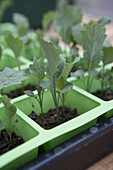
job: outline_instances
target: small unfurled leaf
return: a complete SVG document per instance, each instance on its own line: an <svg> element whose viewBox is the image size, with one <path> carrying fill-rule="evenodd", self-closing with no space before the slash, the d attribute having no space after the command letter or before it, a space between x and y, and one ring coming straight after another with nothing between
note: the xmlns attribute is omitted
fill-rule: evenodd
<svg viewBox="0 0 113 170"><path fill-rule="evenodd" d="M113 62L113 47L104 47L103 50L103 55L102 60L104 65L108 64Z"/></svg>
<svg viewBox="0 0 113 170"><path fill-rule="evenodd" d="M68 6L68 7L63 4L60 8L58 12L54 18L53 23L54 28L57 33L59 33L62 38L64 42L69 43L70 43L71 29L74 25L76 25L80 23L82 19L82 12L80 8L76 8L73 6Z"/></svg>
<svg viewBox="0 0 113 170"><path fill-rule="evenodd" d="M0 45L0 60L2 56L2 47Z"/></svg>
<svg viewBox="0 0 113 170"><path fill-rule="evenodd" d="M57 11L50 11L48 12L43 15L42 22L42 26L43 30L46 30L51 23L56 12Z"/></svg>
<svg viewBox="0 0 113 170"><path fill-rule="evenodd" d="M16 57L19 57L23 48L23 41L17 37L12 36L14 35L8 34L10 35L7 35L5 39L9 47L10 49L11 47L11 49L14 53Z"/></svg>
<svg viewBox="0 0 113 170"><path fill-rule="evenodd" d="M105 34L105 30L100 24L94 23L93 25L89 26L87 26L86 30L80 32L82 32L82 44L84 48L84 53L83 64L84 68L92 70L93 68L97 67L99 63L102 58L103 53L102 52L103 43L105 39L106 35Z"/></svg>
<svg viewBox="0 0 113 170"><path fill-rule="evenodd" d="M9 114L10 118L11 120L12 118L16 113L17 110L15 106L13 105L11 105L8 109Z"/></svg>
<svg viewBox="0 0 113 170"><path fill-rule="evenodd" d="M34 56L33 63L34 64L30 64L30 68L33 74L34 74L38 81L38 84L42 81L45 76L45 70L44 59L42 58L36 59Z"/></svg>
<svg viewBox="0 0 113 170"><path fill-rule="evenodd" d="M6 125L6 123L0 119L0 129L3 129Z"/></svg>
<svg viewBox="0 0 113 170"><path fill-rule="evenodd" d="M14 105L10 103L10 99L5 95L3 95L0 99L4 105L6 110L6 114L8 115L9 119L12 119L14 115L15 115L17 110L15 106Z"/></svg>
<svg viewBox="0 0 113 170"><path fill-rule="evenodd" d="M4 89L2 88L7 87L13 85L22 83L22 81L28 78L27 76L26 78L23 72L8 68L7 66L1 73L0 71L0 89Z"/></svg>
<svg viewBox="0 0 113 170"><path fill-rule="evenodd" d="M71 77L80 78L84 76L85 72L83 69L80 69L74 72L71 72Z"/></svg>
<svg viewBox="0 0 113 170"><path fill-rule="evenodd" d="M78 61L80 60L78 59L77 57L73 63L65 63L64 70L61 77L60 78L57 82L57 88L60 90L62 90L66 82L68 76L74 64Z"/></svg>
<svg viewBox="0 0 113 170"><path fill-rule="evenodd" d="M28 90L27 90L23 92L29 96L34 97L35 97L34 93L32 91Z"/></svg>
<svg viewBox="0 0 113 170"><path fill-rule="evenodd" d="M87 28L83 25L77 24L79 25L74 25L76 26L72 27L72 34L75 41L79 44L81 44L81 42L82 36L81 31L86 29Z"/></svg>
<svg viewBox="0 0 113 170"><path fill-rule="evenodd" d="M99 19L97 23L102 25L103 27L110 24L111 23L111 19L103 17L100 19Z"/></svg>
<svg viewBox="0 0 113 170"><path fill-rule="evenodd" d="M46 41L42 38L41 39L41 44L46 55L47 56L48 64L49 74L50 72L51 78L57 71L58 65L59 65L61 60L60 53L60 49L59 49L54 46L52 42Z"/></svg>
<svg viewBox="0 0 113 170"><path fill-rule="evenodd" d="M71 89L72 89L73 85L74 84L70 83L66 82L67 83L63 86L62 90L60 90L61 93L65 93Z"/></svg>
<svg viewBox="0 0 113 170"><path fill-rule="evenodd" d="M65 59L63 57L61 61L59 64L57 69L56 78L57 80L61 78L60 77L62 76L64 70L65 64Z"/></svg>
<svg viewBox="0 0 113 170"><path fill-rule="evenodd" d="M40 86L44 89L50 90L51 92L51 81L41 81L40 84Z"/></svg>

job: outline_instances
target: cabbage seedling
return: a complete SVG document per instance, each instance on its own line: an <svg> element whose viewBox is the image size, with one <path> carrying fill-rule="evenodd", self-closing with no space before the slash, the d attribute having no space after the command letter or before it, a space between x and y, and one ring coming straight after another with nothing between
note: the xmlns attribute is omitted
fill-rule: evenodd
<svg viewBox="0 0 113 170"><path fill-rule="evenodd" d="M63 100L63 108L64 106L64 96L65 92L67 92L73 86L69 83L66 83L66 80L73 65L76 61L76 59L74 63L70 64L65 63L65 59L60 56L60 49L55 47L53 43L48 41L45 41L42 37L41 42L41 44L45 53L47 57L47 64L46 73L49 80L50 81L41 81L40 85L44 88L50 90L53 98L54 103L56 108L57 116L57 121L59 121L58 103L56 95L57 91L60 91L58 92L62 93ZM58 88L59 90L57 90Z"/></svg>
<svg viewBox="0 0 113 170"><path fill-rule="evenodd" d="M5 112L7 116L8 120L8 126L6 126L5 122L4 122L0 120L0 126L1 128L6 127L6 129L10 139L10 145L12 142L12 132L13 126L16 125L17 121L14 123L14 125L12 125L12 120L14 116L15 115L17 110L15 106L14 105L10 103L10 99L5 95L4 94L1 98L0 96L0 100L3 104L5 108Z"/></svg>
<svg viewBox="0 0 113 170"><path fill-rule="evenodd" d="M41 113L43 113L43 99L44 89L40 86L40 82L42 81L45 76L45 67L43 58L37 59L34 57L33 62L34 63L29 65L31 66L29 66L32 72L36 78L37 80L37 87L38 97L36 97L32 91L28 90L24 91L24 93L25 93L29 96L36 98L39 103L41 109Z"/></svg>

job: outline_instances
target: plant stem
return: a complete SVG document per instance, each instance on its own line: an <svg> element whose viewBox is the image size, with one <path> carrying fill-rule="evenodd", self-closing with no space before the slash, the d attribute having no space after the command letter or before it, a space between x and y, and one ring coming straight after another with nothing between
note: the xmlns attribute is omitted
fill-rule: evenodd
<svg viewBox="0 0 113 170"><path fill-rule="evenodd" d="M56 82L54 80L56 79L54 78L51 79L52 84L51 87L51 91L54 102L56 108L57 116L57 120L59 123L59 116L58 105L56 97Z"/></svg>
<svg viewBox="0 0 113 170"><path fill-rule="evenodd" d="M11 123L11 119L9 117L9 113L8 115L8 132L10 139L10 144L12 144L12 136Z"/></svg>
<svg viewBox="0 0 113 170"><path fill-rule="evenodd" d="M65 104L64 106L65 100L65 95L66 94L62 93L62 98L63 110L63 117L65 114L64 115L65 112Z"/></svg>
<svg viewBox="0 0 113 170"><path fill-rule="evenodd" d="M20 67L20 63L17 56L15 56L18 68L19 71L21 71Z"/></svg>
<svg viewBox="0 0 113 170"><path fill-rule="evenodd" d="M1 94L3 97L3 89L1 89Z"/></svg>

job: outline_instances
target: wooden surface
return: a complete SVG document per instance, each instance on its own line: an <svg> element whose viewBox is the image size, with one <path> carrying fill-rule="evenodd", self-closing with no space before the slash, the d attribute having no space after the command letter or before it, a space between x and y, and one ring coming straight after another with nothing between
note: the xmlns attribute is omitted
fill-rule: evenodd
<svg viewBox="0 0 113 170"><path fill-rule="evenodd" d="M93 165L86 170L113 170L113 153L109 154L109 155L102 159L98 162Z"/></svg>

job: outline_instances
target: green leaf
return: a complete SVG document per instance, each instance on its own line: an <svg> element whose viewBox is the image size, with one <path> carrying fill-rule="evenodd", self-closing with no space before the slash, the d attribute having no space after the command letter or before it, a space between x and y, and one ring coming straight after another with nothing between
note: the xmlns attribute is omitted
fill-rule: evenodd
<svg viewBox="0 0 113 170"><path fill-rule="evenodd" d="M13 52L14 52L15 56L15 57L19 57L23 48L23 41L17 37L12 36L14 35L9 34L8 37L7 35L5 39L9 47L9 49L10 47Z"/></svg>
<svg viewBox="0 0 113 170"><path fill-rule="evenodd" d="M80 69L74 72L71 72L71 77L79 78L83 77L85 73L84 70Z"/></svg>
<svg viewBox="0 0 113 170"><path fill-rule="evenodd" d="M0 129L1 129L5 128L6 124L5 122L0 119Z"/></svg>
<svg viewBox="0 0 113 170"><path fill-rule="evenodd" d="M51 78L57 71L58 65L59 65L61 60L60 53L60 49L59 49L54 46L52 42L46 41L42 38L41 39L41 44L46 55L47 56L48 64L49 74L50 72Z"/></svg>
<svg viewBox="0 0 113 170"><path fill-rule="evenodd" d="M103 55L102 60L104 65L108 64L113 62L113 47L104 47L103 50Z"/></svg>
<svg viewBox="0 0 113 170"><path fill-rule="evenodd" d="M25 25L23 26L29 27L29 21L28 17L27 17L23 14L21 14L17 12L13 14L13 22L17 25L22 25L20 26Z"/></svg>
<svg viewBox="0 0 113 170"><path fill-rule="evenodd" d="M87 28L83 25L77 24L79 25L74 25L76 26L72 27L72 34L75 41L79 44L81 44L82 35L81 31L86 29Z"/></svg>
<svg viewBox="0 0 113 170"><path fill-rule="evenodd" d="M8 109L9 114L10 118L11 120L12 118L16 113L17 110L15 106L13 105L11 105Z"/></svg>
<svg viewBox="0 0 113 170"><path fill-rule="evenodd" d="M70 83L67 82L62 89L63 90L60 90L61 93L65 93L71 89L72 89L73 85L74 84Z"/></svg>
<svg viewBox="0 0 113 170"><path fill-rule="evenodd" d="M90 71L91 70L98 66L99 63L102 58L102 53L103 55L102 51L103 43L106 36L105 33L105 29L100 25L96 23L90 26L87 26L86 30L80 32L82 32L82 44L84 48L84 54L83 63L84 69L85 67L88 71L90 67Z"/></svg>
<svg viewBox="0 0 113 170"><path fill-rule="evenodd" d="M44 36L44 34L42 30L38 28L35 33L36 33L36 37L39 42L40 42L40 38Z"/></svg>
<svg viewBox="0 0 113 170"><path fill-rule="evenodd" d="M59 64L57 69L56 78L57 80L60 79L63 73L65 65L65 59L63 57L61 61Z"/></svg>
<svg viewBox="0 0 113 170"><path fill-rule="evenodd" d="M30 68L33 74L34 74L38 81L38 84L42 81L45 76L45 68L44 59L42 58L36 59L34 56L33 60L33 64L30 64Z"/></svg>
<svg viewBox="0 0 113 170"><path fill-rule="evenodd" d="M25 74L20 71L16 71L18 70L11 69L7 67L1 72L0 73L0 89L4 89L2 88L10 86L12 85L19 84L24 80L28 78L29 77L25 77L24 75Z"/></svg>
<svg viewBox="0 0 113 170"><path fill-rule="evenodd" d="M10 103L10 99L5 95L3 95L0 99L4 105L6 110L6 114L8 115L9 119L12 119L14 115L15 115L17 110L15 106L14 105Z"/></svg>
<svg viewBox="0 0 113 170"><path fill-rule="evenodd" d="M49 11L43 15L42 22L42 26L43 30L46 30L52 21L54 16L56 12L57 11Z"/></svg>
<svg viewBox="0 0 113 170"><path fill-rule="evenodd" d="M65 5L62 5L59 10L55 17L54 16L53 24L54 28L57 33L59 33L62 38L64 42L69 43L70 43L71 32L71 28L75 25L79 24L81 22L82 18L82 12L80 8L75 8L74 6L70 6L66 7Z"/></svg>
<svg viewBox="0 0 113 170"><path fill-rule="evenodd" d="M57 88L60 90L62 90L66 82L68 76L72 68L76 61L77 63L78 59L77 57L76 60L72 63L65 63L64 70L62 75L58 81L57 84Z"/></svg>
<svg viewBox="0 0 113 170"><path fill-rule="evenodd" d="M28 90L27 90L23 92L29 96L34 97L35 97L34 93L32 91Z"/></svg>
<svg viewBox="0 0 113 170"><path fill-rule="evenodd" d="M103 17L100 19L99 19L97 23L102 25L103 27L110 24L111 23L111 19Z"/></svg>
<svg viewBox="0 0 113 170"><path fill-rule="evenodd" d="M40 84L40 86L44 89L50 90L51 92L51 81L41 81Z"/></svg>

